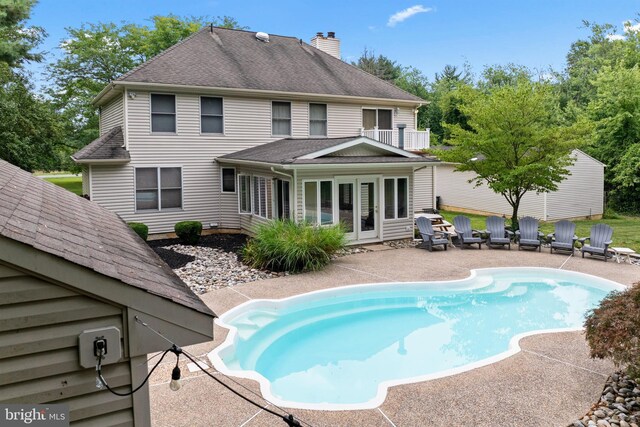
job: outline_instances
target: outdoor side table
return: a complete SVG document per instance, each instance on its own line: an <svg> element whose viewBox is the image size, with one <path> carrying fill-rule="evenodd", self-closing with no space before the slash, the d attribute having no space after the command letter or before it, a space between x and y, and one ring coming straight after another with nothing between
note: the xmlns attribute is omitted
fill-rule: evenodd
<svg viewBox="0 0 640 427"><path fill-rule="evenodd" d="M629 262L631 265L632 261L630 255L636 253L634 249L623 247L612 247L608 249L613 253L613 256L617 263Z"/></svg>

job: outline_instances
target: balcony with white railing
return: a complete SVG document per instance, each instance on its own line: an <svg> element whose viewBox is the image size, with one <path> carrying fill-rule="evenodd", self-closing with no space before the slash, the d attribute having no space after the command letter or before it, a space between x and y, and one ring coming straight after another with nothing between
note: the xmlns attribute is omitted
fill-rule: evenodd
<svg viewBox="0 0 640 427"><path fill-rule="evenodd" d="M430 144L430 130L420 131L404 129L404 150L415 151L429 148ZM385 130L375 128L370 130L361 129L361 135L395 147L399 147L399 129Z"/></svg>

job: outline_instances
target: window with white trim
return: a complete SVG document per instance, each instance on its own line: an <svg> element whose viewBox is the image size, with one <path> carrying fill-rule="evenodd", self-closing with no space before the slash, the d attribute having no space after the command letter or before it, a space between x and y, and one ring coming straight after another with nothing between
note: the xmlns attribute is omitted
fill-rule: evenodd
<svg viewBox="0 0 640 427"><path fill-rule="evenodd" d="M304 181L304 217L305 221L314 224L326 225L333 224L333 181L319 181Z"/></svg>
<svg viewBox="0 0 640 427"><path fill-rule="evenodd" d="M200 109L201 115L201 133L223 134L223 99L219 97L213 97L201 96L200 101L201 105Z"/></svg>
<svg viewBox="0 0 640 427"><path fill-rule="evenodd" d="M267 218L267 180L265 177L255 176L253 178L253 206L252 213L257 216Z"/></svg>
<svg viewBox="0 0 640 427"><path fill-rule="evenodd" d="M161 133L176 133L176 102L175 95L163 94L151 94L151 131Z"/></svg>
<svg viewBox="0 0 640 427"><path fill-rule="evenodd" d="M408 218L408 178L384 178L384 219L393 219Z"/></svg>
<svg viewBox="0 0 640 427"><path fill-rule="evenodd" d="M323 104L309 103L309 136L327 136L327 104Z"/></svg>
<svg viewBox="0 0 640 427"><path fill-rule="evenodd" d="M152 167L150 168L135 168L136 198L136 210L155 210L178 209L182 208L182 169L179 167Z"/></svg>
<svg viewBox="0 0 640 427"><path fill-rule="evenodd" d="M279 136L291 136L291 102L272 101L272 135Z"/></svg>
<svg viewBox="0 0 640 427"><path fill-rule="evenodd" d="M239 201L239 213L251 213L252 208L251 197L251 177L248 175L238 175Z"/></svg>
<svg viewBox="0 0 640 427"><path fill-rule="evenodd" d="M223 193L235 193L236 189L235 188L235 168L226 168L222 167L221 170L221 189Z"/></svg>

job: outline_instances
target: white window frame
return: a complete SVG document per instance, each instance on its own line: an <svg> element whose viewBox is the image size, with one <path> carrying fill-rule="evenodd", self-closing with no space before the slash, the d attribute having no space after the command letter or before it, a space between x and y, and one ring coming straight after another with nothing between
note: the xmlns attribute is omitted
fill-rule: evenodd
<svg viewBox="0 0 640 427"><path fill-rule="evenodd" d="M134 213L166 212L184 211L184 185L183 166L179 165L142 165L134 167ZM137 209L137 169L153 169L156 168L157 179L158 205L158 209ZM179 208L162 208L162 200L161 173L161 169L169 169L172 168L176 168L180 169L180 179L181 201Z"/></svg>
<svg viewBox="0 0 640 427"><path fill-rule="evenodd" d="M200 135L225 136L225 101L224 97L219 96L207 95L200 95L198 104L199 108ZM217 98L221 100L222 112L222 133L206 132L202 132L202 115L203 117L202 108L202 98ZM206 114L205 116L218 117L217 115Z"/></svg>
<svg viewBox="0 0 640 427"><path fill-rule="evenodd" d="M220 191L225 194L235 194L237 191L237 185L238 183L236 182L237 172L235 167L230 167L222 166L224 167L220 167ZM224 188L224 173L222 172L226 169L232 169L234 172L234 191L225 191Z"/></svg>
<svg viewBox="0 0 640 427"><path fill-rule="evenodd" d="M237 183L238 205L238 210L239 214L244 215L251 215L253 206L252 180L252 176L250 174L246 174L240 173L241 174L236 174L237 178ZM242 202L241 179L248 178L248 182L249 202L251 205L248 210L242 211Z"/></svg>
<svg viewBox="0 0 640 427"><path fill-rule="evenodd" d="M308 105L308 119L309 121L308 126L308 131L309 137L327 138L328 136L329 131L328 122L328 115L329 117L328 111L329 111L327 103L315 102L309 102ZM325 121L326 125L326 131L325 135L312 135L311 132L311 121L312 123L311 114L311 105L324 105L325 107L326 117L324 121ZM314 120L317 121L319 120Z"/></svg>
<svg viewBox="0 0 640 427"><path fill-rule="evenodd" d="M252 199L252 214L260 218L268 219L269 204L268 201L268 182L270 178L260 175L251 175L251 185L252 189L251 193ZM255 182L256 179L260 180L264 180L264 202L265 208L264 215L260 215L260 203L262 200L261 194L259 194L260 189L258 186L258 191L259 200L255 199L256 194L254 190Z"/></svg>
<svg viewBox="0 0 640 427"><path fill-rule="evenodd" d="M400 219L404 220L409 218L409 185L410 181L408 176L392 176L387 177L383 177L382 188L383 200L382 204L383 208L383 220L396 220ZM398 217L398 203L399 199L398 186L398 179L407 179L407 189L405 198L407 214L403 217ZM394 202L394 213L393 217L386 217L386 180L393 180L394 184L393 188L394 188L393 200Z"/></svg>
<svg viewBox="0 0 640 427"><path fill-rule="evenodd" d="M149 95L149 128L150 134L157 135L178 135L178 126L177 117L178 113L177 104L177 95L174 93L150 92ZM173 113L175 124L175 132L159 132L153 131L153 123L152 119L153 115L152 106L152 95L170 95L174 97L174 113ZM170 114L168 113L155 113L158 114Z"/></svg>
<svg viewBox="0 0 640 427"><path fill-rule="evenodd" d="M361 128L364 129L363 110L376 110L376 124L375 128L377 128L380 130L390 130L388 129L379 129L379 123L378 110L391 110L391 130L395 129L396 116L394 107L375 107L363 106L361 109L361 116L360 114L361 122Z"/></svg>
<svg viewBox="0 0 640 427"><path fill-rule="evenodd" d="M293 134L293 102L286 100L271 100L270 105L270 116L271 118L270 122L271 132L271 136L280 137L291 137ZM273 134L273 119L274 121L273 112L273 102L282 103L288 103L290 107L290 116L289 120L290 124L290 132L288 135L278 134Z"/></svg>
<svg viewBox="0 0 640 427"><path fill-rule="evenodd" d="M302 217L303 221L306 221L306 192L305 190L307 182L315 182L317 190L316 201L317 220L314 225L323 226L331 226L336 224L336 190L335 192L336 186L335 179L309 179L302 181ZM321 205L321 182L331 182L331 189L332 197L331 195L332 211L332 222L327 224L322 224Z"/></svg>

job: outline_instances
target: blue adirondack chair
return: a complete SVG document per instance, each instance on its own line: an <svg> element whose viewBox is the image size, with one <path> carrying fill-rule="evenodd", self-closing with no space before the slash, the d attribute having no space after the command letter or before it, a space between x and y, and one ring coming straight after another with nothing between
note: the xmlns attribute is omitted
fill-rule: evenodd
<svg viewBox="0 0 640 427"><path fill-rule="evenodd" d="M432 225L431 221L427 218L423 217L418 217L416 220L416 224L423 240L423 246L431 252L432 252L433 246L442 245L446 251L448 246L449 240L449 233L444 231L434 231Z"/></svg>
<svg viewBox="0 0 640 427"><path fill-rule="evenodd" d="M489 216L486 220L486 224L488 236L487 241L487 246L495 246L499 245L503 247L507 244L510 251L511 247L510 248L513 232L505 228L505 220L503 217L493 216Z"/></svg>
<svg viewBox="0 0 640 427"><path fill-rule="evenodd" d="M581 238L577 240L583 244L581 250L583 259L585 253L589 253L592 255L599 255L604 257L604 261L606 262L608 257L608 248L612 241L613 228L606 224L600 223L591 227L590 236L591 237ZM584 242L589 241L588 245Z"/></svg>
<svg viewBox="0 0 640 427"><path fill-rule="evenodd" d="M472 229L471 226L470 219L465 216L456 216L453 220L455 230L459 238L461 246L460 245L461 249L464 249L465 244L478 244L480 250L481 248L482 240L480 236L480 231Z"/></svg>
<svg viewBox="0 0 640 427"><path fill-rule="evenodd" d="M557 250L561 250L574 252L574 246L577 239L575 232L576 225L572 222L567 220L562 220L555 223L554 233L550 233L547 237L551 240L550 249L552 254L554 249Z"/></svg>
<svg viewBox="0 0 640 427"><path fill-rule="evenodd" d="M544 236L539 230L539 224L537 219L532 217L524 217L519 220L519 228L516 232L516 239L518 242L518 247L519 251L523 247L530 247L537 248L540 253L541 251L541 243L540 238Z"/></svg>

